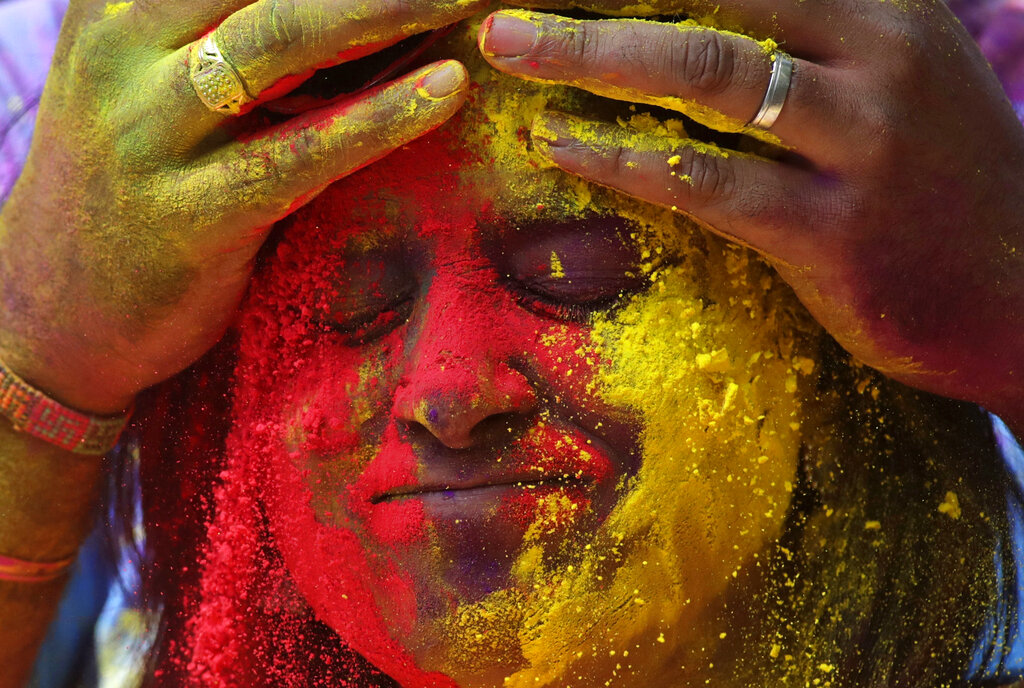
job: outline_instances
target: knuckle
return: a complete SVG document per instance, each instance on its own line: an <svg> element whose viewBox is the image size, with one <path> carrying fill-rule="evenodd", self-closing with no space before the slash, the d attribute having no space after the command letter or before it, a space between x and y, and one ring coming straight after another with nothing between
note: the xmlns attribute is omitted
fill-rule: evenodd
<svg viewBox="0 0 1024 688"><path fill-rule="evenodd" d="M568 30L558 30L554 32L543 32L536 45L535 52L541 57L552 57L572 65L586 65L592 63L599 50L599 32L590 29L586 22L567 26Z"/></svg>
<svg viewBox="0 0 1024 688"><path fill-rule="evenodd" d="M628 169L632 157L624 146L613 146L607 151L607 155L602 158L605 169L605 177L612 178L622 174L622 172Z"/></svg>
<svg viewBox="0 0 1024 688"><path fill-rule="evenodd" d="M887 169L894 165L898 165L902 157L905 144L903 134L905 115L890 103L877 101L863 104L858 125L858 138L865 143L859 149L860 162L865 168L873 170Z"/></svg>
<svg viewBox="0 0 1024 688"><path fill-rule="evenodd" d="M264 6L265 10L259 20L260 24L256 35L260 37L259 41L262 51L273 54L278 54L286 52L294 46L303 44L303 32L301 24L297 21L296 0L268 0Z"/></svg>
<svg viewBox="0 0 1024 688"><path fill-rule="evenodd" d="M827 204L823 204L819 210L823 226L832 226L838 234L847 228L865 227L870 220L871 210L877 206L878 200L874 195L867 193L860 189L852 187L847 187L829 196Z"/></svg>
<svg viewBox="0 0 1024 688"><path fill-rule="evenodd" d="M689 164L689 179L690 195L704 205L714 205L728 201L734 197L737 182L734 168L723 158L711 154L691 152Z"/></svg>
<svg viewBox="0 0 1024 688"><path fill-rule="evenodd" d="M155 13L163 15L162 10L167 10L167 4L161 0L133 0L131 10L137 12L146 14Z"/></svg>
<svg viewBox="0 0 1024 688"><path fill-rule="evenodd" d="M381 0L380 7L380 12L376 21L382 21L402 23L411 23L417 20L422 20L414 3L409 0Z"/></svg>
<svg viewBox="0 0 1024 688"><path fill-rule="evenodd" d="M735 197L730 204L736 217L747 219L755 219L762 230L773 232L784 231L788 225L784 203L777 196L773 196L765 186L755 185L746 188L744 193Z"/></svg>
<svg viewBox="0 0 1024 688"><path fill-rule="evenodd" d="M291 149L297 166L301 169L307 169L313 166L318 162L320 157L321 145L320 133L314 127L307 127L296 133L291 143Z"/></svg>
<svg viewBox="0 0 1024 688"><path fill-rule="evenodd" d="M623 63L639 73L649 72L652 64L666 64L666 49L672 46L662 38L656 39L652 42L651 37L634 25L625 25L617 34L618 39L614 52Z"/></svg>
<svg viewBox="0 0 1024 688"><path fill-rule="evenodd" d="M262 154L254 154L244 159L244 173L242 177L242 185L247 187L272 188L280 186L285 180L280 166L270 155Z"/></svg>
<svg viewBox="0 0 1024 688"><path fill-rule="evenodd" d="M732 84L737 69L737 60L736 49L732 42L718 32L709 30L688 36L687 40L669 42L668 47L668 63L675 66L674 72L682 77L688 87L707 94L714 94L724 91Z"/></svg>
<svg viewBox="0 0 1024 688"><path fill-rule="evenodd" d="M574 169L585 178L607 182L621 178L623 172L627 167L630 157L629 153L623 146L609 143L598 148L578 140L571 140L566 147L567 159L574 161Z"/></svg>
<svg viewBox="0 0 1024 688"><path fill-rule="evenodd" d="M99 22L82 28L67 53L63 67L54 70L61 73L61 81L69 97L79 100L79 107L88 108L87 103L94 103L99 100L112 100L118 97L123 90L124 85L133 82L126 78L127 64L138 67L138 57L127 43L125 32L113 30L109 23ZM83 96L87 96L85 103L81 100ZM122 59L110 59L119 55Z"/></svg>

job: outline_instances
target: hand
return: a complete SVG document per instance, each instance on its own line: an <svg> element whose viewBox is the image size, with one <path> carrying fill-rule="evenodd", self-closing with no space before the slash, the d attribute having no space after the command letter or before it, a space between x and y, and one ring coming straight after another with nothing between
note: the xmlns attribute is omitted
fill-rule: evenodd
<svg viewBox="0 0 1024 688"><path fill-rule="evenodd" d="M1024 132L993 73L959 22L936 0L891 3L863 0L824 3L799 0L736 0L720 9L701 0L652 0L650 14L706 16L743 35L688 23L661 23L634 19L578 21L535 12L495 12L480 31L481 50L492 66L522 78L575 85L603 96L673 108L722 131L744 131L761 105L772 70L772 39L794 58L793 80L784 107L771 132L787 151L773 159L708 147L689 139L644 134L615 125L546 112L534 125L534 139L561 168L640 198L691 214L720 234L759 250L780 272L815 316L856 358L899 380L939 394L979 402L1021 424L1024 414ZM609 15L635 4L620 0L551 1L544 8L577 7Z"/></svg>
<svg viewBox="0 0 1024 688"><path fill-rule="evenodd" d="M108 3L103 0L72 0L39 114L33 148L23 173L0 218L0 357L20 375L71 407L99 413L125 409L137 392L176 373L197 358L222 335L245 288L255 256L272 224L335 180L439 125L461 107L468 78L463 66L451 61L431 65L374 91L309 112L278 126L261 126L255 115L232 117L207 109L189 82L190 46L212 28L215 40L257 101L281 93L318 68L377 50L411 34L452 23L476 11L483 3L474 1L402 0L362 5L346 0L164 0L160 2Z"/></svg>

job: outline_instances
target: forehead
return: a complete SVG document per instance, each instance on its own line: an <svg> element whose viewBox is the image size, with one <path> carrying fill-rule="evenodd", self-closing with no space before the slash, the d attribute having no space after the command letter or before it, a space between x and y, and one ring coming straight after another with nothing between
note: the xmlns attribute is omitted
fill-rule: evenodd
<svg viewBox="0 0 1024 688"><path fill-rule="evenodd" d="M312 252L370 253L398 244L410 249L467 246L484 247L497 241L523 242L531 239L542 244L555 235L574 235L581 240L603 240L614 236L654 251L688 245L696 232L691 223L671 211L638 202L618 193L596 186L544 164L521 137L498 143L495 138L495 121L475 102L449 125L397 151L378 163L336 183L289 221L285 231L286 241Z"/></svg>

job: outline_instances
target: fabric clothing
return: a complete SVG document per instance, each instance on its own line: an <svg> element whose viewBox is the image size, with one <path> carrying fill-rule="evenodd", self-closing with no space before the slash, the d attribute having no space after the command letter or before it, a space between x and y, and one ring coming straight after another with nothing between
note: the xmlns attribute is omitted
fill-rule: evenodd
<svg viewBox="0 0 1024 688"><path fill-rule="evenodd" d="M148 620L134 609L138 581L131 579L135 564L127 557L112 565L103 550L101 533L94 534L83 548L59 615L39 656L30 688L134 688L140 679L138 657L125 648L145 649L149 636ZM0 0L0 206L7 199L28 154L33 126L67 0ZM1024 121L1024 0L953 0L949 3L978 42L1001 80L1020 118ZM979 676L1011 680L1024 675L1024 636L994 617L990 636L980 640L975 670ZM998 442L1010 468L1024 484L1024 454L1003 424L994 421ZM1011 663L998 672L996 665L984 666L985 647L997 643L1011 646ZM1015 526L1016 559L1019 579L1024 581L1024 514L1010 510ZM1020 615L1024 619L1024 593Z"/></svg>
<svg viewBox="0 0 1024 688"><path fill-rule="evenodd" d="M0 0L0 205L5 201L19 174L28 152L39 102L57 40L62 19L67 6L67 0Z"/></svg>

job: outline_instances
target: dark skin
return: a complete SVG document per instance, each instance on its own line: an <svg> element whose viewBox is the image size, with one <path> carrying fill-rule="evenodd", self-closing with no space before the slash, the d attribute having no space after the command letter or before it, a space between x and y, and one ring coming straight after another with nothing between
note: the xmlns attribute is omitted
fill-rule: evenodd
<svg viewBox="0 0 1024 688"><path fill-rule="evenodd" d="M815 317L855 357L897 380L934 393L976 402L1000 414L1020 431L1024 418L1024 219L1024 132L992 71L967 33L942 3L808 2L749 0L724 6L715 17L725 27L776 40L795 58L794 76L786 104L771 132L790 150L779 159L705 154L683 141L667 144L650 135L624 139L619 127L597 122L585 126L553 113L543 118L534 135L548 142L551 160L566 170L651 202L691 214L719 233L762 252L791 285ZM692 100L715 109L741 126L757 113L772 67L764 47L742 36L638 21L567 22L539 13L524 21L499 13L481 31L482 52L494 67L525 78L572 84L609 97L665 104L664 98ZM712 13L716 5L674 0L654 0L651 13ZM628 2L547 2L537 6L613 14ZM665 163L673 154L681 157L675 166Z"/></svg>
<svg viewBox="0 0 1024 688"><path fill-rule="evenodd" d="M420 71L355 101L309 112L288 126L234 139L232 119L205 110L186 79L188 46L211 28L256 97L277 95L282 80L471 15L488 3L311 1L300 3L239 0L142 1L121 9L98 0L71 2L25 172L0 216L0 360L53 397L84 412L118 413L142 390L179 372L215 342L231 319L269 226L336 179L441 123L462 105L467 75L456 63L432 76ZM726 28L781 42L797 63L789 99L772 131L790 150L781 159L711 155L684 143L640 135L624 140L618 126L588 125L583 145L566 118L549 113L536 129L554 162L570 172L695 216L712 229L763 252L822 323L852 354L896 379L929 391L983 404L1024 433L1024 228L1024 132L978 48L940 2L741 0L724 7L698 2L652 0L651 13L712 16ZM757 112L772 65L762 47L742 37L635 22L592 22L541 35L523 58L499 57L497 20L482 41L493 66L524 77L576 84L600 94L649 101L667 96L694 100L723 113L737 130ZM55 560L71 554L85 533L98 466L21 436L2 421L0 431L2 553L29 559ZM19 621L0 626L0 686L19 686L59 593L59 586L33 588L28 596L14 583L0 586L0 618ZM607 0L583 8L609 14L629 3Z"/></svg>

